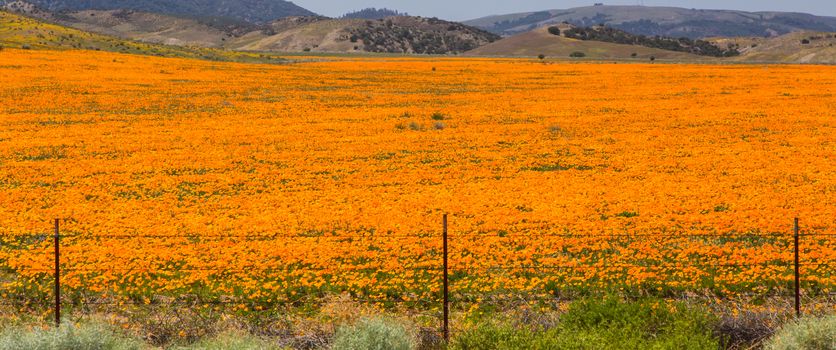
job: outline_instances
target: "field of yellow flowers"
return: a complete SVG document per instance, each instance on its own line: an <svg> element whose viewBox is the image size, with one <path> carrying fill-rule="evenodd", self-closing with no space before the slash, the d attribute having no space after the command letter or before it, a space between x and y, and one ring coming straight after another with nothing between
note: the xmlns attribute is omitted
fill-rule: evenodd
<svg viewBox="0 0 836 350"><path fill-rule="evenodd" d="M792 280L792 218L802 218L801 254L805 293L833 292L836 239L836 66L664 65L597 63L546 63L527 60L430 58L338 58L281 65L236 64L87 52L7 51L0 52L0 289L3 295L43 295L51 290L53 218L61 218L63 284L67 294L136 298L191 294L269 303L346 292L358 297L406 301L437 298L440 287L442 213L449 213L451 289L461 297L506 293L557 294L565 291L607 288L641 291L785 292Z"/></svg>

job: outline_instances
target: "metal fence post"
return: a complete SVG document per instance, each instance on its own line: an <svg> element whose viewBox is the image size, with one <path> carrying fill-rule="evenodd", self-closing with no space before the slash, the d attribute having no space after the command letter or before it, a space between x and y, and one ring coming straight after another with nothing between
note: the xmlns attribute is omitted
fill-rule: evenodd
<svg viewBox="0 0 836 350"><path fill-rule="evenodd" d="M60 283L60 252L59 235L60 237L59 228L59 219L55 219L54 224L54 283L55 305L54 315L56 327L60 327L61 319L61 306Z"/></svg>
<svg viewBox="0 0 836 350"><path fill-rule="evenodd" d="M800 237L799 228L799 219L795 217L794 222L794 288L795 306L796 316L799 317L801 316L800 284L800 268L799 257L800 253L799 250L799 235Z"/></svg>
<svg viewBox="0 0 836 350"><path fill-rule="evenodd" d="M445 342L449 342L449 305L448 282L448 215L444 213L443 218L443 326L442 331Z"/></svg>

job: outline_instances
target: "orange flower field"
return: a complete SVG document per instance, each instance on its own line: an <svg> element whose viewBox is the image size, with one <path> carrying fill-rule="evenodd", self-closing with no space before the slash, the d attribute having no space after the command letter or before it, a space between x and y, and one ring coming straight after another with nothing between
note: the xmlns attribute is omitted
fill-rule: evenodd
<svg viewBox="0 0 836 350"><path fill-rule="evenodd" d="M834 293L836 237L836 67L775 65L688 65L543 62L520 59L438 58L310 58L284 65L237 64L88 52L21 51L8 49L0 52L0 292L4 296L47 296L52 287L52 220L60 218L63 291L81 297L144 298L198 294L206 297L268 303L347 292L358 298L404 301L437 300L441 284L442 215L449 212L450 290L459 299L514 293L556 295L566 292L611 289L640 292L789 293L793 278L793 218L800 217L803 293Z"/></svg>

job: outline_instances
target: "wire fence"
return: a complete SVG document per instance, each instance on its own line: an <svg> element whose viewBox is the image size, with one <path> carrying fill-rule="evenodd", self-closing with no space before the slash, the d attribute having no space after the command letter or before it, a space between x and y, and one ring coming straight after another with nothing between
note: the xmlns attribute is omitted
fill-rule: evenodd
<svg viewBox="0 0 836 350"><path fill-rule="evenodd" d="M442 235L426 233L410 235L402 234L334 235L322 234L285 235L276 234L234 235L104 234L78 233L61 235L58 219L52 235L41 234L0 236L0 251L36 251L42 259L38 267L9 266L9 262L0 260L7 274L33 276L52 284L52 294L41 291L35 298L6 291L0 305L51 305L56 323L60 324L62 307L141 306L160 304L188 306L198 305L243 307L250 311L271 312L280 307L302 306L321 302L328 292L315 290L267 295L267 301L236 296L184 294L172 296L150 292L151 298L122 298L78 291L62 300L61 282L66 279L111 274L138 276L140 283L156 278L164 281L168 274L186 275L209 272L218 279L232 275L337 278L358 274L388 288L376 291L346 288L332 292L349 292L350 298L328 301L405 306L417 312L424 308L432 310L426 315L440 318L444 339L449 337L449 304L493 302L566 302L594 290L595 284L583 285L591 280L607 285L611 276L589 275L590 271L622 271L613 275L613 279L654 272L649 282L621 292L626 296L637 298L650 295L685 298L703 293L707 297L715 298L748 296L762 298L792 298L795 315L801 315L802 294L807 297L815 296L832 301L836 296L832 280L833 248L836 244L836 233L801 232L797 218L791 233L713 233L691 234L649 233L623 233L603 234L478 232L448 234L447 215L443 215ZM187 244L220 243L229 245L281 241L314 244L323 240L354 243L381 240L419 241L442 245L429 247L421 257L380 251L360 261L351 256L337 256L324 267L305 262L304 258L284 262L258 261L235 267L213 266L213 255L202 261L205 266L174 261L125 262L123 267L98 267L95 261L75 262L85 254L74 249L73 261L62 260L60 250L86 244L102 244L106 241L147 242L161 243L165 240L184 240ZM610 247L640 242L651 242L671 251L686 249L678 245L665 248L664 244L686 241L720 242L767 241L787 254L760 261L729 261L722 252L706 256L690 254L687 261L673 261L656 257L631 257L625 261L617 250L585 256L569 253L548 255L550 241L594 240L604 242ZM507 255L500 264L484 263L478 256L465 259L456 243L513 244L519 240L541 244L535 260L524 254L515 257L514 249L504 249L500 252ZM770 273L774 275L741 283L730 296L715 291L720 287L712 280L722 274L744 273ZM470 285L510 275L509 283L523 279L544 279L548 282L522 288L512 285L493 286L490 292L474 292ZM387 285L387 281L399 280L405 273L420 281L422 291L414 292L400 282ZM684 281L694 276L670 277L687 270L712 282L706 287L699 287L700 281ZM800 245L813 240L814 247L802 251ZM805 281L802 272L810 273L810 281Z"/></svg>

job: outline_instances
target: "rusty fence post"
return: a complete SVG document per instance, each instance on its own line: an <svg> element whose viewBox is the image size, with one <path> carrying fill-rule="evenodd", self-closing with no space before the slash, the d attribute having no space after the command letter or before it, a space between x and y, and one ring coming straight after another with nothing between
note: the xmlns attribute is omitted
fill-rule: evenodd
<svg viewBox="0 0 836 350"><path fill-rule="evenodd" d="M54 224L54 283L55 305L54 314L56 327L60 327L61 319L61 306L60 283L60 248L59 239L60 235L59 228L59 219L55 219Z"/></svg>
<svg viewBox="0 0 836 350"><path fill-rule="evenodd" d="M449 316L448 271L448 215L444 213L443 218L443 324L442 331L445 342L449 342Z"/></svg>
<svg viewBox="0 0 836 350"><path fill-rule="evenodd" d="M801 315L800 285L800 261L799 240L800 234L799 223L799 219L795 217L794 222L794 287L795 307L796 317L800 317Z"/></svg>

